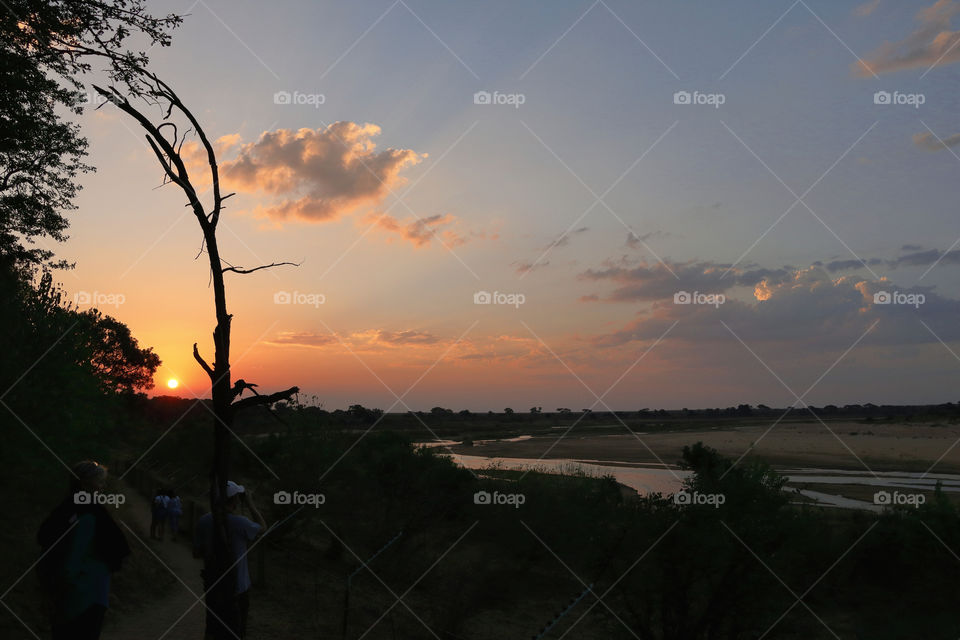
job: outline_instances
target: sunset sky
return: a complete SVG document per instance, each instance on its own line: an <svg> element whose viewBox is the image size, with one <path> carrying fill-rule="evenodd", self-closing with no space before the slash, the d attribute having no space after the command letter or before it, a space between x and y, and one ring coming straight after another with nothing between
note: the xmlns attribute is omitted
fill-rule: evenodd
<svg viewBox="0 0 960 640"><path fill-rule="evenodd" d="M297 385L332 409L358 403L387 410L581 408L625 410L763 404L931 403L960 400L960 309L958 237L960 1L655 2L425 2L421 0L280 3L204 0L151 3L153 13L189 13L170 48L150 51L153 68L176 89L217 141L226 185L236 193L220 224L221 253L233 264L250 267L281 260L303 264L226 278L233 321L233 374L271 390ZM122 320L163 358L154 393L165 393L168 378L180 379L179 395L207 395L209 383L190 355L193 342L212 358L213 305L197 224L176 187L161 185L161 171L135 124L110 104L80 118L97 172L85 177L68 240L57 252L78 266L60 276L66 289ZM713 304L675 304L677 292L724 295ZM506 293L517 304L474 304L479 291ZM492 93L492 104L475 103L476 92Z"/></svg>

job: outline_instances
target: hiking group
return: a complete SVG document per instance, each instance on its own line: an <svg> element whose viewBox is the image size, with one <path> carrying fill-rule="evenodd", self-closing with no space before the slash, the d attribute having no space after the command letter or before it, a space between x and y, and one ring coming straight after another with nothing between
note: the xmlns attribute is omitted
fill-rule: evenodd
<svg viewBox="0 0 960 640"><path fill-rule="evenodd" d="M101 635L105 614L109 604L111 576L131 553L126 537L106 506L123 504L104 494L108 471L104 465L87 460L72 467L68 493L41 524L37 536L42 552L36 566L53 640L97 640ZM193 557L203 560L202 576L206 610L205 638L211 640L244 639L246 632L251 582L247 554L251 543L266 527L248 491L242 485L228 481L224 504L227 513L225 525L230 548L226 559L218 558L213 514L208 513L197 519L192 538ZM183 502L173 489L156 490L151 506L150 538L163 541L166 526L170 527L171 541L178 538ZM220 571L215 570L225 562L229 565ZM247 510L253 519L241 514Z"/></svg>
<svg viewBox="0 0 960 640"><path fill-rule="evenodd" d="M174 489L156 489L151 506L151 514L150 537L156 540L163 541L165 529L169 524L171 540L175 541L179 530L179 522L183 511L182 500Z"/></svg>

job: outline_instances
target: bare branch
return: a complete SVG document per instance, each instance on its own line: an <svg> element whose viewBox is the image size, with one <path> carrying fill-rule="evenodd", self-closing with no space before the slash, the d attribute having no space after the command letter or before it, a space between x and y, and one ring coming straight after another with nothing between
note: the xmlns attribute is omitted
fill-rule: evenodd
<svg viewBox="0 0 960 640"><path fill-rule="evenodd" d="M214 372L207 362L203 359L198 350L197 343L194 343L193 348L193 355L195 359L200 365L212 380L214 379Z"/></svg>
<svg viewBox="0 0 960 640"><path fill-rule="evenodd" d="M245 398L232 403L231 408L234 412L254 406L265 405L271 405L281 400L289 400L291 396L295 395L299 392L299 388L295 386L287 390L267 395L257 395Z"/></svg>
<svg viewBox="0 0 960 640"><path fill-rule="evenodd" d="M197 256L195 256L195 260L197 260L204 252L205 247L206 243L206 239L205 236L202 240L200 249L199 250Z"/></svg>
<svg viewBox="0 0 960 640"><path fill-rule="evenodd" d="M198 195L189 178L188 172L182 158L154 124L117 91L113 88L109 91L93 84L95 90L137 121L152 137L151 146L157 154L156 143L162 150L163 156L158 156L171 179L185 192L203 229L207 228L210 224ZM146 74L150 77L155 78L152 74ZM166 156L166 163L161 159ZM171 166L177 170L171 171Z"/></svg>
<svg viewBox="0 0 960 640"><path fill-rule="evenodd" d="M240 267L232 266L225 267L221 269L221 273L232 272L242 274L249 274L261 270L281 266L295 266L299 267L303 263L281 262L277 262L266 265L262 265L251 269L244 269Z"/></svg>

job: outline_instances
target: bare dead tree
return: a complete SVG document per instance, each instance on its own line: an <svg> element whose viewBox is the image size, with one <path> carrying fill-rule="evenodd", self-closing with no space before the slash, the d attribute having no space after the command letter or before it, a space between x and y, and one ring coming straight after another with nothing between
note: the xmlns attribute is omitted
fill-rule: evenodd
<svg viewBox="0 0 960 640"><path fill-rule="evenodd" d="M253 384L238 379L236 386L231 384L230 345L232 316L228 311L224 281L226 273L246 274L281 265L295 265L289 262L277 262L246 269L229 264L220 255L217 230L224 203L234 193L222 194L218 160L213 145L199 121L170 86L153 73L133 63L128 63L119 80L130 89L128 95L138 100L135 106L115 85L105 88L93 85L98 93L136 121L145 132L145 137L164 172L164 184L173 183L184 193L202 232L202 242L209 260L211 283L213 289L216 324L213 332L214 356L212 366L202 356L195 342L192 355L210 379L214 421L214 438L210 480L210 501L215 533L213 580L217 580L211 592L211 608L224 622L233 623L230 604L235 587L235 575L230 569L234 563L230 549L225 502L226 486L230 469L230 448L234 418L238 411L255 406L269 406L278 401L289 399L299 391L297 387L265 395L258 394ZM190 134L198 139L205 153L208 166L212 204L205 207L196 183L190 176L181 149ZM182 134L178 128L178 123L189 125ZM159 115L147 115L150 109L159 109ZM245 390L253 391L253 396L240 397Z"/></svg>

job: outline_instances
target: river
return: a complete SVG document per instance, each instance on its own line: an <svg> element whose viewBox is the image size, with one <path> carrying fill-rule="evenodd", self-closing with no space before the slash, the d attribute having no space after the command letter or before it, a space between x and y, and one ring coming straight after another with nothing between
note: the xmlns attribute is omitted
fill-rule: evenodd
<svg viewBox="0 0 960 640"><path fill-rule="evenodd" d="M857 485L875 488L892 496L909 496L932 490L938 481L946 492L960 492L960 475L950 474L888 471L878 472L831 469L802 468L777 470L788 479L785 490L800 494L821 506L876 511L883 510L882 497L872 502L855 499L838 494L808 489L803 485ZM539 459L466 455L447 452L456 463L466 468L480 470L493 466L511 470L534 470L546 473L567 474L579 471L592 476L613 476L618 482L643 494L655 493L672 494L679 490L683 481L691 472L665 465L653 465L607 460ZM448 448L462 443L458 441L439 440L416 444L430 448ZM520 436L499 442L515 442L528 439L532 436ZM488 441L475 441L480 445Z"/></svg>

